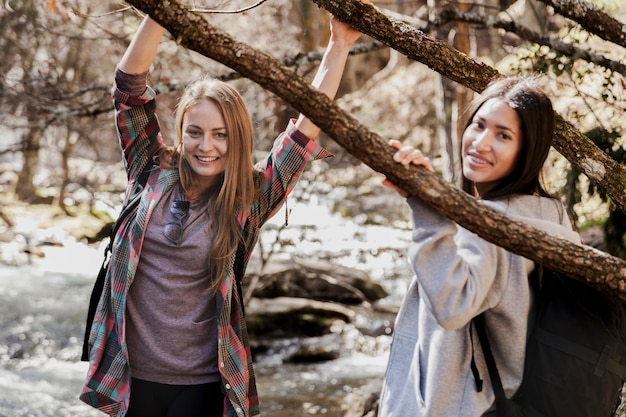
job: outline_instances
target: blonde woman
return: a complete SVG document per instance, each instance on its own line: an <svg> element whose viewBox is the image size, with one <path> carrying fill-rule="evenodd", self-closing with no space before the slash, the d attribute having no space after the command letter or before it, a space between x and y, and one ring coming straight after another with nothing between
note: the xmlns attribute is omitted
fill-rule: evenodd
<svg viewBox="0 0 626 417"><path fill-rule="evenodd" d="M146 83L146 77L165 29L146 16L117 67L113 94L118 132L130 186L149 162L156 161L135 214L124 221L115 237L111 259L88 343L89 371L80 399L109 415L133 417L259 416L259 407L254 374L242 306L242 294L237 283L244 271L263 224L279 209L309 161L330 156L315 142L320 130L303 115L289 124L265 159L252 165L253 129L249 113L239 93L227 84L216 80L202 79L190 85L182 95L177 111L176 145L171 148L164 146L155 112L155 93ZM333 18L331 22L331 37L313 85L332 99L336 93L350 47L361 34Z"/></svg>

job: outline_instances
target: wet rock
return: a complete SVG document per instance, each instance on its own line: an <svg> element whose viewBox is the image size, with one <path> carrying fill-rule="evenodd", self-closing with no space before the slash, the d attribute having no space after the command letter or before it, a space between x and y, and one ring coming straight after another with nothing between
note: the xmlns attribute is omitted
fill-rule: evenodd
<svg viewBox="0 0 626 417"><path fill-rule="evenodd" d="M346 398L343 408L344 413L342 417L374 417L377 415L379 404L380 394L382 387L382 380L375 379L370 381L366 384L352 391Z"/></svg>
<svg viewBox="0 0 626 417"><path fill-rule="evenodd" d="M322 362L339 358L340 357L342 344L341 338L336 335L326 335L330 337L311 338L305 339L298 349L291 353L286 359L287 362L296 363L311 363Z"/></svg>
<svg viewBox="0 0 626 417"><path fill-rule="evenodd" d="M313 261L298 259L294 259L288 263L278 262L271 266L271 270L266 272L259 276L247 276L244 282L244 286L251 290L254 297L263 298L288 297L300 297L323 301L333 301L345 304L358 304L372 302L386 297L388 293L383 286L370 278L368 274L363 271L334 264L330 261L320 260Z"/></svg>
<svg viewBox="0 0 626 417"><path fill-rule="evenodd" d="M255 337L250 340L252 354L255 360L265 361L269 358L274 364L278 361L282 363L307 364L318 363L336 359L342 356L345 351L345 337L340 334L333 333L320 336L308 337L295 337L279 339L275 339L267 337Z"/></svg>
<svg viewBox="0 0 626 417"><path fill-rule="evenodd" d="M248 331L251 337L268 338L279 338L297 336L311 337L329 333L332 325L337 320L349 323L355 315L350 309L334 303L324 302L301 298L287 297L277 297L279 298L266 299L252 298L246 308L246 320Z"/></svg>

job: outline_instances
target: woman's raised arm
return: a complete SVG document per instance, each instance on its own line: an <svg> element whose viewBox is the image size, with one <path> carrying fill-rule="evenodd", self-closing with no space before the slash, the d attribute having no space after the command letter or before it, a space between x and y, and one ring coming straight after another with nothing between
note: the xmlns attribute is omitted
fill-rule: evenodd
<svg viewBox="0 0 626 417"><path fill-rule="evenodd" d="M143 74L147 72L152 64L157 52L158 47L160 43L165 30L164 28L148 16L146 16L140 26L124 54L117 67L126 74Z"/></svg>
<svg viewBox="0 0 626 417"><path fill-rule="evenodd" d="M361 33L332 16L331 19L331 36L324 55L312 84L315 87L321 92L325 94L332 100L335 96L339 86L347 60L348 54L352 45L359 37ZM301 114L296 123L296 127L310 139L315 140L319 134L320 129L315 125L305 116ZM363 3L370 4L370 0L358 0Z"/></svg>

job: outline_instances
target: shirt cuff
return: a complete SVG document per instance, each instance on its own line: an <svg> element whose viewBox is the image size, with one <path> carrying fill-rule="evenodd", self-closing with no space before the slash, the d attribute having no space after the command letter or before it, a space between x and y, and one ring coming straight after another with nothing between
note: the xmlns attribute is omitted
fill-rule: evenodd
<svg viewBox="0 0 626 417"><path fill-rule="evenodd" d="M285 130L285 134L289 136L296 144L305 149L312 155L312 159L316 160L335 156L330 152L324 148L317 142L311 139L303 133L296 128L295 123L297 119L293 118L288 124Z"/></svg>
<svg viewBox="0 0 626 417"><path fill-rule="evenodd" d="M140 74L128 74L123 71L117 67L115 74L115 80L117 88L121 91L126 93L131 96L135 97L139 97L145 92L147 85L147 76L148 72Z"/></svg>

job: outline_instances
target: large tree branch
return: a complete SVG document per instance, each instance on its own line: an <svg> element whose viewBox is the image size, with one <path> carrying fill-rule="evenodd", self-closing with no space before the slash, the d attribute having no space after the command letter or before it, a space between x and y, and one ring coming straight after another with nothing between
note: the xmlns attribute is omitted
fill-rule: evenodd
<svg viewBox="0 0 626 417"><path fill-rule="evenodd" d="M306 81L272 57L235 40L212 26L200 16L189 12L173 1L154 2L150 0L128 0L129 3L147 13L171 32L182 45L228 66L289 102L298 110L304 113L315 123L348 151L373 169L385 175L412 195L418 196L426 203L469 230L500 246L582 280L586 281L605 292L626 301L626 262L590 247L581 246L554 237L520 222L513 221L500 213L487 208L462 191L446 183L441 177L416 167L405 169L392 161L394 151L383 139L363 126L348 113L337 106L325 95L310 87Z"/></svg>
<svg viewBox="0 0 626 417"><path fill-rule="evenodd" d="M598 9L590 3L584 0L539 0L551 7L558 13L580 24L585 30L598 36L608 41L626 48L626 25Z"/></svg>

